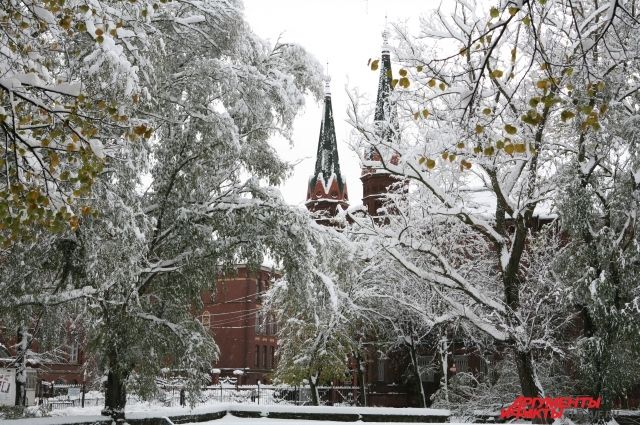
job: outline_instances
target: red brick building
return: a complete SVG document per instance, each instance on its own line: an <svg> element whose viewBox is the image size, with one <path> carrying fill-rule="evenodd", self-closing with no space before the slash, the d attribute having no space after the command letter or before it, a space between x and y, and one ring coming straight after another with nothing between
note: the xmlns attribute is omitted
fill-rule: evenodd
<svg viewBox="0 0 640 425"><path fill-rule="evenodd" d="M275 335L277 330L273 319L261 313L261 297L268 288L270 283L278 275L271 269L262 266L259 270L251 270L246 266L238 265L235 275L226 276L217 280L215 294L207 293L203 295L204 308L199 317L204 326L209 328L220 350L219 361L213 366L220 372L214 374L214 380L224 377L238 377L240 384L255 384L259 381L266 383L271 382L271 373L274 367L277 342ZM233 374L237 370L243 371L243 375Z"/></svg>

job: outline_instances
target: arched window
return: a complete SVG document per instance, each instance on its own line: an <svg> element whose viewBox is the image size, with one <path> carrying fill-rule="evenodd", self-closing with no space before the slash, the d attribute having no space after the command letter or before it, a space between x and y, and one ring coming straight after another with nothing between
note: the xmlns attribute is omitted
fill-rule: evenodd
<svg viewBox="0 0 640 425"><path fill-rule="evenodd" d="M202 324L205 329L210 329L211 325L210 313L207 311L205 311L202 315Z"/></svg>
<svg viewBox="0 0 640 425"><path fill-rule="evenodd" d="M75 364L79 362L78 361L79 346L77 341L73 341L68 347L68 353L69 363Z"/></svg>

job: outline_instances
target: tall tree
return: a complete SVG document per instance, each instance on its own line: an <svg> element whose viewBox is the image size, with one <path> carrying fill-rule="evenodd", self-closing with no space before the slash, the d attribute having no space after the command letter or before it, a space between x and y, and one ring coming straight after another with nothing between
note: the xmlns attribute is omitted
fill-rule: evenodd
<svg viewBox="0 0 640 425"><path fill-rule="evenodd" d="M558 238L539 229L550 218L550 202L558 195L559 179L558 169L580 154L582 139L601 130L609 105L606 100L607 78L621 81L638 69L634 41L637 30L637 11L633 2L582 3L537 1L505 2L479 11L461 0L437 11L435 19L423 20L419 39L397 26L399 45L395 52L402 66L393 97L403 114L402 143L383 139L359 112L358 100L354 99L350 119L362 144L379 152L383 171L411 180L408 206L397 205L399 213L383 227L359 218L357 224L376 234L384 250L401 267L424 282L451 308L452 313L512 350L523 395L534 397L545 394L536 375L536 356L558 349L556 342L558 328L565 325L564 312L548 308L556 293L562 293L563 287L549 270ZM638 86L632 77L616 99L624 109ZM391 158L400 156L398 165Z"/></svg>
<svg viewBox="0 0 640 425"><path fill-rule="evenodd" d="M334 229L315 225L311 241L315 254L301 270L302 274L295 279L282 279L268 291L265 309L273 313L278 321L279 346L277 351L278 361L275 377L279 381L295 385L308 380L313 404L319 406L320 400L317 388L321 383L342 382L349 378L348 361L353 352L359 352L358 323L357 316L351 307L356 296L356 270L353 266L355 259L351 243Z"/></svg>
<svg viewBox="0 0 640 425"><path fill-rule="evenodd" d="M275 132L290 137L293 120L309 92L320 97L320 65L297 45L279 43L273 46L253 35L243 18L240 1L210 0L165 3L155 8L143 6L134 15L149 33L143 50L129 43L129 34L117 18L95 34L99 46L110 45L109 54L130 53L140 62L139 95L130 101L114 90L123 104L106 102L97 106L127 125L126 137L114 137L91 189L81 194L91 209L77 216L77 223L61 234L33 244L45 252L65 245L70 254L41 285L33 285L26 277L0 281L9 297L5 303L14 309L21 305L47 306L77 300L85 306L90 350L101 360L106 379L105 413L123 422L127 391L133 389L144 397L155 392L155 378L164 366L181 370L195 395L217 354L217 347L208 332L193 317L203 290L213 289L216 277L239 261L258 266L266 256L278 263L289 280L313 255L307 243L310 221L307 215L287 205L273 185L280 183L290 169L267 142ZM27 271L20 262L2 263L17 278ZM29 272L44 274L44 268L34 259ZM21 246L12 248L11 255L26 254ZM118 12L106 2L94 5ZM108 91L107 83L94 86Z"/></svg>

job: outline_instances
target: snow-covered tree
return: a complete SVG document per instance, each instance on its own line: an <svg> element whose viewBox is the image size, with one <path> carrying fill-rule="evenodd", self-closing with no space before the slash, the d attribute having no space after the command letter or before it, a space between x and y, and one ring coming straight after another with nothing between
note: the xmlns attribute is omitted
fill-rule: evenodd
<svg viewBox="0 0 640 425"><path fill-rule="evenodd" d="M575 154L563 169L563 184L558 204L562 227L566 231L568 242L556 264L559 275L569 286L567 302L580 312L583 331L576 343L576 359L582 366L580 373L583 392L602 397L606 407L610 409L615 401L624 399L628 390L637 383L638 370L636 360L640 349L638 296L640 295L638 219L640 189L638 147L638 98L623 98L628 90L629 77L610 72L602 81L607 87L601 96L611 106L602 121L602 130L596 133L579 135Z"/></svg>
<svg viewBox="0 0 640 425"><path fill-rule="evenodd" d="M242 17L240 5L221 1L210 1L199 6L200 14L196 17L188 10L176 7L177 20L188 22L187 28L167 22L166 32L173 35L157 50L154 79L149 88L151 99L143 112L154 129L155 138L151 146L151 187L134 203L124 202L126 218L130 254L125 257L129 263L139 257L138 263L107 276L104 295L95 300L98 317L112 318L112 323L100 322L97 347L102 352L108 377L105 412L119 418L123 414L127 378L132 377L138 393L154 387L153 379L165 362L187 375L194 395L216 354L216 347L200 324L193 319L193 307L198 308L200 291L213 288L216 277L236 261L259 265L267 255L283 267L285 275L292 273L304 262L306 245L301 242L309 221L306 216L286 205L277 191L269 186L280 182L289 168L268 144L268 138L276 132L289 133L295 115L304 102L304 94L308 89L317 94L320 88L319 65L297 46L284 44L270 46L252 34ZM131 225L140 221L139 215L145 216L144 228Z"/></svg>
<svg viewBox="0 0 640 425"><path fill-rule="evenodd" d="M361 233L368 231L380 246L380 254L394 259L406 272L418 278L448 306L449 313L512 351L523 395L536 397L545 394L536 373L536 358L559 351L558 336L565 332L569 313L559 307L567 286L552 273L551 266L559 247L559 236L548 223L554 216L553 206L563 185L558 171L573 160L578 161L583 142L602 130L609 110L615 106L635 115L632 99L637 91L637 10L631 2L584 3L555 1L501 2L492 7L474 7L461 0L438 10L434 19L423 19L420 33L414 37L398 25L398 46L394 51L402 66L392 94L401 118L400 139L379 137L380 132L360 112L358 102L354 97L350 120L362 145L380 153L379 167L410 182L407 207L398 202L382 224L354 217ZM618 94L612 99L608 93L612 84Z"/></svg>
<svg viewBox="0 0 640 425"><path fill-rule="evenodd" d="M146 58L147 46L159 40L154 14L162 13L168 5L157 3L153 6L145 2L99 1L71 0L67 1L11 0L3 3L0 18L3 30L0 34L0 129L2 136L0 153L0 249L5 249L23 237L32 237L35 226L58 232L69 226L75 229L82 211L89 211L82 200L89 192L92 184L102 169L104 157L109 155L111 144L118 138L133 135L138 123L130 119L132 110L142 95L141 80L152 73Z"/></svg>
<svg viewBox="0 0 640 425"><path fill-rule="evenodd" d="M273 46L255 36L243 19L241 2L231 1L164 2L161 8L143 8L137 16L154 30L142 52L127 44L128 37L120 36L120 25L100 31L98 44L121 43L138 58L144 51L144 66L136 83L140 93L125 121L131 123L128 137L114 138L91 192L81 194L92 209L77 217L77 225L37 246L54 250L61 239L72 254L59 268L52 267L52 279L35 286L26 279L2 280L2 289L11 295L5 302L11 307L27 304L46 306L76 300L85 306L89 347L100 361L107 381L104 413L122 421L128 387L144 396L154 393L156 377L164 366L180 370L195 395L217 354L217 347L208 332L194 318L202 290L213 289L215 278L239 261L257 266L267 257L281 266L285 277L293 282L298 269L313 257L308 243L310 220L307 214L287 205L273 185L280 183L290 168L267 142L277 132L289 138L293 121L308 92L320 96L320 65L297 45L278 43ZM2 264L11 269L14 277L25 271L20 263ZM95 2L95 6L114 11L107 3ZM29 264L42 273L36 260ZM116 113L124 114L116 103ZM75 273L59 274L61 269ZM106 90L107 84L96 86Z"/></svg>
<svg viewBox="0 0 640 425"><path fill-rule="evenodd" d="M323 383L342 382L349 379L348 358L360 348L358 344L358 321L352 307L357 292L357 269L353 266L355 259L351 244L348 240L333 229L315 225L310 243L313 248L311 261L307 262L295 279L287 278L280 279L267 293L265 309L273 313L278 323L279 346L277 351L278 361L275 377L278 381L296 385L304 381L309 382L313 404L318 405L320 401L317 386Z"/></svg>

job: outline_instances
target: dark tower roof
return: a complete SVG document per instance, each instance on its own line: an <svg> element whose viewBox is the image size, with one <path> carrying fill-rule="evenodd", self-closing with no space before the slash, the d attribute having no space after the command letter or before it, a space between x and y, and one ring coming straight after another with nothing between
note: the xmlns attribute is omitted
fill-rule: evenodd
<svg viewBox="0 0 640 425"><path fill-rule="evenodd" d="M397 111L390 99L390 95L393 89L392 84L392 72L388 42L388 34L386 30L383 33L383 41L381 62L377 95L376 106L374 116L374 123L377 128L378 134L382 139L390 142L394 140L399 130L398 122ZM369 151L368 159L372 159L373 152Z"/></svg>
<svg viewBox="0 0 640 425"><path fill-rule="evenodd" d="M314 173L309 182L309 188L314 188L321 175L325 187L327 187L332 176L337 180L339 190L343 191L345 183L341 174L339 162L336 136L332 110L331 95L329 85L329 78L325 82L325 86L324 107L320 130L317 153L317 158Z"/></svg>
<svg viewBox="0 0 640 425"><path fill-rule="evenodd" d="M341 174L340 169L331 101L331 95L329 87L329 81L327 77L325 84L324 108L319 137L316 164L314 173L309 180L306 204L307 209L314 214L318 223L331 226L338 225L333 219L340 211L348 208L348 200L347 185Z"/></svg>
<svg viewBox="0 0 640 425"><path fill-rule="evenodd" d="M391 98L393 80L389 49L387 41L388 35L386 29L383 34L382 58L381 62L376 105L374 116L374 125L376 133L376 146L369 147L365 152L365 159L362 170L361 179L363 186L363 195L362 202L370 216L380 218L394 211L392 206L389 211L386 205L388 193L397 191L397 184L401 180L385 170L381 163L383 159L397 166L400 158L393 150L383 146L399 141L400 133L396 107ZM403 184L400 190L405 190L407 184ZM390 159L386 156L391 154Z"/></svg>

